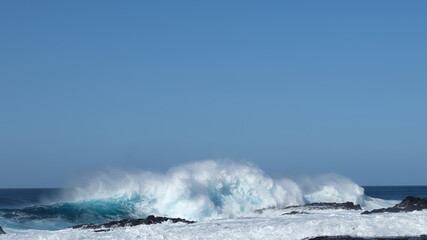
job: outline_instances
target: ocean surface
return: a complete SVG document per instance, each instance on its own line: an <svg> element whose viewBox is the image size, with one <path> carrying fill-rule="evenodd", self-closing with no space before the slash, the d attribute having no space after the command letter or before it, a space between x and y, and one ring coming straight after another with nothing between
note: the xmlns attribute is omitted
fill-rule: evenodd
<svg viewBox="0 0 427 240"><path fill-rule="evenodd" d="M68 191L72 191L73 190L58 188L0 188L0 209L20 209L31 206L40 205L54 201L60 196ZM422 198L427 197L427 186L362 186L366 196L387 200L395 200L400 201L408 196L412 196Z"/></svg>
<svg viewBox="0 0 427 240"><path fill-rule="evenodd" d="M365 193L365 195L375 198L383 199L388 200L402 200L408 196L412 196L422 198L427 197L427 186L363 186Z"/></svg>
<svg viewBox="0 0 427 240"><path fill-rule="evenodd" d="M176 167L165 173L139 172L108 172L94 176L68 188L41 189L0 189L0 225L7 234L0 235L0 239L203 239L303 239L319 236L347 235L367 237L390 236L418 236L427 234L427 211L404 213L384 213L372 215L361 215L359 210L322 210L304 209L304 214L288 215L284 207L300 205L316 202L343 202L350 201L360 205L366 210L393 206L408 196L427 197L427 186L360 186L349 179L338 175L325 175L301 179L274 179L265 174L261 169L250 165L209 161L203 161ZM174 224L169 222L161 224L121 228L101 233L89 230L69 229L72 225L92 223L97 224L128 218L141 218L149 215L177 217L198 221L194 224ZM267 209L260 214L259 209Z"/></svg>

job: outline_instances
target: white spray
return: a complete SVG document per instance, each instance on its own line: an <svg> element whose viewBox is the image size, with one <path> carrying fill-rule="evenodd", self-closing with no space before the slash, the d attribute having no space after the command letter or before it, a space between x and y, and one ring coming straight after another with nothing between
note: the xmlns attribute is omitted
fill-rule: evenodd
<svg viewBox="0 0 427 240"><path fill-rule="evenodd" d="M174 217L180 217L195 220L218 218L228 218L248 215L261 208L295 205L299 205L310 202L340 202L351 201L355 203L364 204L364 193L362 188L347 178L336 175L326 175L314 178L308 178L298 181L287 179L276 180L264 174L262 170L250 164L237 164L237 163L208 160L200 162L191 163L176 167L163 174L144 172L130 174L125 172L105 173L92 178L85 186L76 187L73 201L85 201L97 199L108 199L118 201L133 201L132 210L137 217L152 214Z"/></svg>

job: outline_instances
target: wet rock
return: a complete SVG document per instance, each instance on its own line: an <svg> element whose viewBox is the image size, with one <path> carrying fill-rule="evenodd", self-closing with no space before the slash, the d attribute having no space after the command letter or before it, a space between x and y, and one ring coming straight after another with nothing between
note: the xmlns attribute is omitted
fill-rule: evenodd
<svg viewBox="0 0 427 240"><path fill-rule="evenodd" d="M321 209L335 209L354 210L362 210L361 206L358 204L354 204L353 202L337 203L333 202L335 203L313 203L305 205L306 206L310 208Z"/></svg>
<svg viewBox="0 0 427 240"><path fill-rule="evenodd" d="M307 212L301 211L302 212L296 211L292 211L288 213L284 213L281 215L289 215L304 214L309 214Z"/></svg>
<svg viewBox="0 0 427 240"><path fill-rule="evenodd" d="M6 234L6 233L2 228L0 225L0 236L2 234Z"/></svg>
<svg viewBox="0 0 427 240"><path fill-rule="evenodd" d="M343 236L321 236L307 239L310 240L427 240L427 235L420 235L422 236L418 236L398 237L363 237Z"/></svg>
<svg viewBox="0 0 427 240"><path fill-rule="evenodd" d="M284 207L273 207L255 210L256 213L258 213L262 214L264 211L269 210L288 210L288 211L293 209L297 210L301 209L310 210L324 210L333 209L354 210L362 210L361 206L359 204L355 204L351 202L339 203L333 202L331 203L312 203L304 205L300 205ZM297 214L292 212L296 212L298 211L293 211L288 213L285 213L282 215L287 214ZM299 213L306 213L308 212L297 212Z"/></svg>
<svg viewBox="0 0 427 240"><path fill-rule="evenodd" d="M195 221L191 221L184 219L179 218L157 217L151 215L146 218L134 219L126 219L118 221L114 221L102 224L97 225L93 224L84 224L72 226L71 228L76 229L96 229L95 232L102 232L109 231L110 228L122 227L133 226L142 225L146 225L162 223L167 221L171 221L174 223L181 222L189 224L191 223L195 223Z"/></svg>
<svg viewBox="0 0 427 240"><path fill-rule="evenodd" d="M395 206L388 208L375 209L371 211L365 211L361 213L363 214L381 213L388 212L405 212L420 211L424 209L427 209L427 198L418 198L410 196L406 197L401 203L395 205Z"/></svg>
<svg viewBox="0 0 427 240"><path fill-rule="evenodd" d="M320 236L318 237L311 238L308 240L364 240L364 238L357 237L345 236Z"/></svg>

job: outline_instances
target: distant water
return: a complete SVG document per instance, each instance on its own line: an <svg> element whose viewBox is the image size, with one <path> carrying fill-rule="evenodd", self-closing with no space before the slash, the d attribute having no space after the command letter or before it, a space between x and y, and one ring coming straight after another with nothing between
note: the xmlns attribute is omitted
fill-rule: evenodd
<svg viewBox="0 0 427 240"><path fill-rule="evenodd" d="M131 202L122 201L114 202L96 200L83 202L63 202L60 200L68 190L59 188L39 188L37 189L0 189L0 225L8 232L28 229L51 230L58 230L66 228L73 225L87 223L101 223L128 218L134 218L134 216L126 210L130 205ZM427 197L427 186L364 186L364 191L366 196L388 200L402 200L408 196L423 197ZM141 199L134 199L134 201L144 201Z"/></svg>
<svg viewBox="0 0 427 240"><path fill-rule="evenodd" d="M408 196L412 196L422 198L427 197L427 186L364 186L365 194L371 197L378 198L386 200L402 200Z"/></svg>
<svg viewBox="0 0 427 240"><path fill-rule="evenodd" d="M58 198L60 194L66 191L65 189L57 188L40 188L18 189L0 189L0 209L11 208L18 209L34 205L45 204ZM427 186L363 186L366 195L372 197L387 200L402 200L408 196L421 197L419 198L427 197Z"/></svg>
<svg viewBox="0 0 427 240"><path fill-rule="evenodd" d="M202 161L176 167L165 173L140 172L134 173L121 172L96 175L81 185L67 189L0 189L0 225L7 233L1 239L101 239L134 239L163 237L169 232L176 238L184 239L199 238L209 235L222 234L205 239L224 239L223 232L232 230L228 238L237 239L249 238L266 239L282 239L287 235L291 239L302 239L308 237L327 235L382 236L419 236L427 234L427 211L391 214L380 214L373 216L360 215L361 211L350 210L346 211L326 210L312 214L283 215L282 207L317 202L345 202L350 201L361 205L362 209L381 208L392 206L407 196L427 197L427 186L367 186L363 188L345 177L331 174L295 181L288 179L274 179L265 174L262 170L249 164L226 163L215 161ZM131 218L144 218L150 215L178 217L199 221L193 226L164 224L150 228L148 233L146 228L134 228L108 232L103 235L89 231L78 231L68 228L74 225L91 223L96 224ZM256 210L279 206L259 215ZM251 232L259 237L245 236ZM270 236L275 230L276 237ZM182 231L180 236L174 231ZM185 237L188 232L192 236Z"/></svg>
<svg viewBox="0 0 427 240"><path fill-rule="evenodd" d="M19 189L15 189L11 188L3 189L0 188L0 208L21 208L29 206L34 205L42 204L48 202L57 198L63 190L59 188L31 188L27 189L23 188Z"/></svg>

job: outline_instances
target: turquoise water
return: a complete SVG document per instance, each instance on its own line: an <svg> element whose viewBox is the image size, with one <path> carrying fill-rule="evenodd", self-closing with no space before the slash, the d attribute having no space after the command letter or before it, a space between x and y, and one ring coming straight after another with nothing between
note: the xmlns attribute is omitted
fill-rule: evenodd
<svg viewBox="0 0 427 240"><path fill-rule="evenodd" d="M73 202L60 201L61 197L68 189L0 189L0 226L22 229L39 229L54 230L66 228L77 224L88 223L102 223L126 218L147 217L142 213L135 214L135 208L136 204L143 202L150 204L145 196L137 195L132 198L111 198ZM388 200L403 200L406 196L427 197L427 186L364 186L366 196Z"/></svg>

